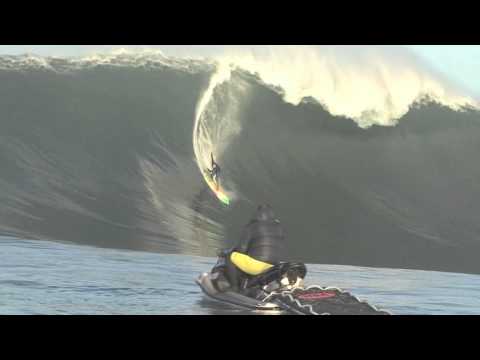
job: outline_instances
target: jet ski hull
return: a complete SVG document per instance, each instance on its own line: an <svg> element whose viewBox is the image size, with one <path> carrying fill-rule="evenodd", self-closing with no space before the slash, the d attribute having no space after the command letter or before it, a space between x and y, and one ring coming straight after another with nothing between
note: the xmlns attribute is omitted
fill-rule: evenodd
<svg viewBox="0 0 480 360"><path fill-rule="evenodd" d="M315 285L304 287L303 282L307 271L304 264L296 263L280 263L261 274L251 278L247 278L243 285L244 291L240 292L228 291L228 283L225 289L227 291L222 291L222 282L218 282L221 276L224 266L221 255L212 272L200 275L196 281L206 296L210 299L236 307L258 312L299 314L306 315L392 315L387 311L378 309L367 302L363 301L349 293L338 288L330 287L326 288ZM214 284L220 285L220 291Z"/></svg>
<svg viewBox="0 0 480 360"><path fill-rule="evenodd" d="M207 298L224 304L228 304L234 307L245 309L257 312L276 314L284 313L284 311L280 306L274 303L266 302L249 297L243 295L232 291L220 292L216 290L211 280L210 274L204 273L197 278L196 282L200 287Z"/></svg>

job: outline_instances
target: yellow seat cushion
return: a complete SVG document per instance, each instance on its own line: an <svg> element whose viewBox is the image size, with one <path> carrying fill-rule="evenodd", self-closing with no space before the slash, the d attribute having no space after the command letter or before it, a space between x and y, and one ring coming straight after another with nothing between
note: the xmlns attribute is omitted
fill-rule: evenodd
<svg viewBox="0 0 480 360"><path fill-rule="evenodd" d="M233 252L230 257L230 259L234 265L238 267L242 271L247 274L254 276L258 275L273 267L273 265L257 260L247 255L237 252Z"/></svg>

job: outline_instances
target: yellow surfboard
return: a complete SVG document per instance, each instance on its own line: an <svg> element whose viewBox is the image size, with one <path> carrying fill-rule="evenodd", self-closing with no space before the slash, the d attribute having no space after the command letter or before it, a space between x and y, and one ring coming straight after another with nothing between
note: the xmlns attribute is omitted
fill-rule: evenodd
<svg viewBox="0 0 480 360"><path fill-rule="evenodd" d="M217 186L213 181L207 173L205 176L205 178L207 183L211 189L217 197L221 202L227 205L229 205L230 201L229 197L225 194L221 187L220 186L217 190Z"/></svg>

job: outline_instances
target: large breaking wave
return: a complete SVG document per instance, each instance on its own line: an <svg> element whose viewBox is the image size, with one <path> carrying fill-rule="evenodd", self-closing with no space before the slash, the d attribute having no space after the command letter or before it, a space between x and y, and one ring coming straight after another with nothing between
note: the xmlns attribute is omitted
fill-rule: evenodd
<svg viewBox="0 0 480 360"><path fill-rule="evenodd" d="M275 47L232 50L212 60L167 57L157 52L117 53L77 59L42 58L31 56L0 57L0 164L0 232L14 236L164 252L213 255L216 248L234 243L256 204L270 202L287 229L291 257L308 262L480 272L476 255L480 249L478 215L480 208L480 166L477 159L480 147L480 117L476 101L405 52L368 48L364 50L306 47ZM200 170L207 167L212 151L222 167L224 184L234 200L230 207L223 207L207 188Z"/></svg>

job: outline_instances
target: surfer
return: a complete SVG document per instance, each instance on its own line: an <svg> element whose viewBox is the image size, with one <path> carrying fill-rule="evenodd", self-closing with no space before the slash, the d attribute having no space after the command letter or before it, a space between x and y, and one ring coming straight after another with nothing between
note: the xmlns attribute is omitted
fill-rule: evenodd
<svg viewBox="0 0 480 360"><path fill-rule="evenodd" d="M217 189L217 192L220 188L220 178L219 180L220 172L221 170L219 166L215 161L213 155L213 153L211 153L211 165L212 169L208 169L207 167L207 171L210 176L212 180L215 184Z"/></svg>
<svg viewBox="0 0 480 360"><path fill-rule="evenodd" d="M285 236L283 228L280 222L276 217L270 205L260 205L252 219L246 226L242 237L239 244L231 250L226 258L226 277L232 289L238 291L247 275L256 276L261 274L281 261L286 261L284 248Z"/></svg>

